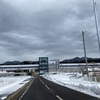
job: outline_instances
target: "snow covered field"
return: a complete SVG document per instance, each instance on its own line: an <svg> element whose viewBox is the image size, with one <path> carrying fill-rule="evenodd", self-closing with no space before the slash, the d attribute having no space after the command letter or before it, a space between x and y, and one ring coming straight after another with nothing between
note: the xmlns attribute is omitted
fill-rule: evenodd
<svg viewBox="0 0 100 100"><path fill-rule="evenodd" d="M75 74L71 73L73 74L69 73L51 73L43 75L43 77L58 84L62 85L66 87L68 87L75 90L88 94L96 97L100 98L100 82L96 82L92 81L89 77L89 82L87 78L88 77L82 77L82 74L76 73L77 74L73 73Z"/></svg>
<svg viewBox="0 0 100 100"><path fill-rule="evenodd" d="M10 94L17 90L28 82L29 82L29 81L31 77L29 76L13 76L9 77L0 77L0 100L3 100L4 99Z"/></svg>

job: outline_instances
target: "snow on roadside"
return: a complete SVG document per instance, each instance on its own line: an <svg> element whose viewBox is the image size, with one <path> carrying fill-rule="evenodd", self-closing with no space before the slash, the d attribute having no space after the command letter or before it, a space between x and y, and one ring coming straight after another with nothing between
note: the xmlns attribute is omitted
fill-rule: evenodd
<svg viewBox="0 0 100 100"><path fill-rule="evenodd" d="M2 96L6 94L6 97L10 94L17 90L27 83L28 81L29 83L29 81L31 77L32 76L14 76L10 77L0 77L0 82L1 80L5 82L1 84L3 84L4 85L0 86L0 96ZM1 99L5 98L5 96L3 97L1 97ZM12 82L9 82L10 81ZM9 84L8 85L8 83L9 83Z"/></svg>
<svg viewBox="0 0 100 100"><path fill-rule="evenodd" d="M81 74L77 74L76 72L76 74L62 73L51 73L43 75L43 77L58 84L65 86L78 91L85 93L89 95L90 95L100 98L100 82L88 81L85 80L84 77L83 78Z"/></svg>

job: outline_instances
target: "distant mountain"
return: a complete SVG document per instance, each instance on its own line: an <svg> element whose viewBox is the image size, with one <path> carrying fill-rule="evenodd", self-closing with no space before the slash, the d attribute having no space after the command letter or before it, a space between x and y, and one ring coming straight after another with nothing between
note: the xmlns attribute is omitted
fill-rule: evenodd
<svg viewBox="0 0 100 100"><path fill-rule="evenodd" d="M60 62L61 63L85 63L85 57L76 57L72 59L66 59ZM87 57L88 64L89 63L100 63L100 58L93 58Z"/></svg>
<svg viewBox="0 0 100 100"><path fill-rule="evenodd" d="M12 65L12 62L10 61L6 61L8 62L5 62L1 65Z"/></svg>
<svg viewBox="0 0 100 100"><path fill-rule="evenodd" d="M2 64L0 65L15 65L28 64L39 64L39 61L9 61L5 62ZM85 57L77 57L70 59L66 59L62 61L59 62L62 63L85 63ZM87 57L88 63L100 63L100 58L93 58Z"/></svg>
<svg viewBox="0 0 100 100"><path fill-rule="evenodd" d="M21 61L23 62L19 61L8 61L6 62L5 62L1 65L15 65L28 64L38 64L40 62L36 61Z"/></svg>

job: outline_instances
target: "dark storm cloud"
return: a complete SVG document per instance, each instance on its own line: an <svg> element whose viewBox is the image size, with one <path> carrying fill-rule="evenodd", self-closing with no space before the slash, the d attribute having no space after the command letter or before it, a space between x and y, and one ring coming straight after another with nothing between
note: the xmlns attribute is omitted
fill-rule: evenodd
<svg viewBox="0 0 100 100"><path fill-rule="evenodd" d="M54 0L36 0L38 1L30 0L1 0L0 3L0 47L1 53L3 57L0 62L7 60L28 60L38 59L39 56L47 56L53 59L57 58L62 59L69 57L70 58L77 56L83 56L82 32L82 30L87 31L86 35L85 33L86 38L86 42L87 50L89 56L98 57L98 50L96 37L95 32L96 34L94 20L93 16L91 19L93 9L92 5L92 0L91 1L83 0ZM97 11L99 17L99 13L100 9L97 5ZM100 2L97 0L99 6Z"/></svg>

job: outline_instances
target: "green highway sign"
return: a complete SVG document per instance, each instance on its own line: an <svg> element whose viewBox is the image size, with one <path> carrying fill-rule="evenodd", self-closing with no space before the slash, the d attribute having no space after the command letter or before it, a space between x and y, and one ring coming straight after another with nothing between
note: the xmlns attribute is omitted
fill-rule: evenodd
<svg viewBox="0 0 100 100"><path fill-rule="evenodd" d="M39 74L43 74L49 72L48 67L48 57L39 57Z"/></svg>

